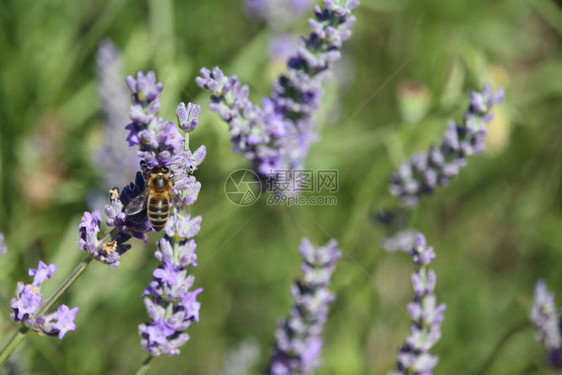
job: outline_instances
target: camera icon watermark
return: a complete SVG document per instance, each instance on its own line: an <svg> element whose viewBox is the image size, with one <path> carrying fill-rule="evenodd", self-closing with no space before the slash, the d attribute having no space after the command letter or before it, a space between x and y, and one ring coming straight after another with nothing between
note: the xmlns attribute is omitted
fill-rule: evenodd
<svg viewBox="0 0 562 375"><path fill-rule="evenodd" d="M232 203L239 206L248 206L254 203L259 199L262 192L270 193L266 201L268 205L282 205L286 206L303 205L337 205L337 199L335 195L339 188L339 175L338 170L315 170L311 169L291 170L276 170L265 176L260 177L253 171L246 169L240 169L230 173L225 182L225 194Z"/></svg>
<svg viewBox="0 0 562 375"><path fill-rule="evenodd" d="M261 195L262 187L261 181L256 173L247 169L240 169L231 173L227 178L224 185L225 193L229 201L235 205L240 206L247 206L251 205L257 201Z"/></svg>

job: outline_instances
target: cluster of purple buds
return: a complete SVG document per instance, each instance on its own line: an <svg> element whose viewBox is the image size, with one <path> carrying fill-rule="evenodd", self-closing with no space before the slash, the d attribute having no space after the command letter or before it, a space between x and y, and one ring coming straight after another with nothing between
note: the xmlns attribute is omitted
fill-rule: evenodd
<svg viewBox="0 0 562 375"><path fill-rule="evenodd" d="M139 333L142 347L152 356L171 355L179 354L179 348L189 340L189 336L185 331L194 321L199 322L200 303L196 299L198 294L202 292L202 288L191 291L194 281L194 276L187 273L189 267L197 266L196 258L196 243L192 238L200 231L201 217L192 218L180 216L177 212L169 217L163 238L158 243L158 250L155 255L162 264L153 271L153 279L144 293L146 308L151 320L139 326Z"/></svg>
<svg viewBox="0 0 562 375"><path fill-rule="evenodd" d="M43 261L39 261L37 269L29 269L29 275L33 277L33 281L30 285L19 281L16 288L16 297L11 300L11 305L12 309L11 316L15 322L21 322L26 326L39 333L49 336L57 336L61 340L68 331L72 331L76 329L74 322L78 309L78 307L70 309L65 305L59 306L56 312L34 316L40 311L43 298L43 296L40 290L42 284L53 276L57 268L55 264L46 265Z"/></svg>
<svg viewBox="0 0 562 375"><path fill-rule="evenodd" d="M101 230L101 216L100 211L96 209L91 212L85 212L79 225L79 237L78 244L80 248L94 259L112 267L118 267L120 264L119 260L121 255L130 249L131 245L126 243L132 236L125 231L113 231L107 236L100 238L99 234ZM117 221L117 217L112 219L108 214L107 224L113 221ZM150 224L146 222L145 231L151 230ZM110 211L112 203L106 206L106 212ZM109 195L118 195L114 189ZM134 233L138 236L145 236L145 233ZM131 221L133 219L125 219Z"/></svg>
<svg viewBox="0 0 562 375"><path fill-rule="evenodd" d="M163 83L156 83L156 76L154 72L150 71L145 75L139 71L134 79L131 75L127 77L127 83L132 93L132 98L133 104L129 113L130 118L132 122L126 127L130 132L127 138L130 147L136 146L139 148L138 157L145 161L150 168L160 165L171 165L172 157L183 149L183 138L175 124L158 117L158 113L160 109L160 96L163 89Z"/></svg>
<svg viewBox="0 0 562 375"><path fill-rule="evenodd" d="M328 289L331 277L341 253L337 246L337 242L333 239L323 247L314 247L308 239L303 239L300 246L300 253L303 259L301 267L304 276L302 281L297 281L293 286L291 291L295 304L291 310L288 318L279 321L275 336L276 340L267 373L271 375L286 375L295 374L304 375L311 374L321 363L320 356L323 343L322 334L324 325L327 319L330 304L334 301L334 296Z"/></svg>
<svg viewBox="0 0 562 375"><path fill-rule="evenodd" d="M529 317L531 321L537 328L536 339L543 344L546 350L549 365L555 368L562 368L562 336L561 332L562 323L555 304L553 292L549 292L544 281L539 279L535 287L533 304L530 313Z"/></svg>
<svg viewBox="0 0 562 375"><path fill-rule="evenodd" d="M319 106L322 94L321 83L326 77L331 64L340 58L342 43L351 36L350 27L355 21L355 17L351 16L351 11L359 5L359 0L345 0L341 1L323 0L324 7L316 6L314 10L316 18L309 20L311 31L308 37L303 39L295 54L287 60L287 74L282 74L274 84L272 94L262 100L262 106L255 105L248 99L249 88L240 84L237 76L226 77L218 67L211 70L203 68L197 80L197 85L212 92L209 108L218 114L230 126L231 140L234 145L234 152L241 152L253 162L253 167L262 178L266 179L277 170L288 170L297 169L303 166L311 143L315 140L314 125L314 116Z"/></svg>
<svg viewBox="0 0 562 375"><path fill-rule="evenodd" d="M136 154L131 150L123 146L123 139L127 133L124 127L128 122L127 114L130 106L130 100L128 90L123 78L123 69L121 56L119 51L111 41L106 39L100 43L96 56L97 86L104 123L101 147L93 154L93 161L103 173L106 186L122 186L128 183L135 173L139 164Z"/></svg>
<svg viewBox="0 0 562 375"><path fill-rule="evenodd" d="M397 370L389 373L388 375L431 375L438 361L438 357L429 354L430 349L438 342L441 336L441 326L446 308L445 304L437 305L436 298L434 291L436 283L436 273L432 270L427 270L427 266L434 260L435 254L432 247L428 247L424 234L418 233L415 238L414 245L410 252L417 269L411 276L411 283L415 294L414 299L407 307L412 320L410 327L410 334L406 339L404 344L398 353Z"/></svg>
<svg viewBox="0 0 562 375"><path fill-rule="evenodd" d="M493 118L492 108L503 101L504 95L503 88L493 91L490 85L485 85L481 92L471 92L470 103L462 124L456 124L452 121L448 123L448 128L439 148L432 145L426 153L416 153L406 162L402 164L390 179L390 193L400 198L401 206L416 206L421 197L432 194L438 186L446 186L452 178L457 176L461 168L465 166L467 156L484 152L484 142L487 132L486 126Z"/></svg>

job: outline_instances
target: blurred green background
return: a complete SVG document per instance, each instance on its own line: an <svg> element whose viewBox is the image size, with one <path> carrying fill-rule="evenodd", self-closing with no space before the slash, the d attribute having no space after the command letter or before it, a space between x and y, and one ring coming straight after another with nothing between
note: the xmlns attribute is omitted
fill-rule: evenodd
<svg viewBox="0 0 562 375"><path fill-rule="evenodd" d="M179 356L155 359L149 374L224 374L223 362L244 343L262 348L251 374L257 374L267 361L277 318L286 315L292 303L288 289L299 273L298 243L305 235L318 245L336 237L344 253L334 275L332 289L338 294L325 330L324 364L316 374L384 374L395 367L396 353L408 332L409 317L404 309L412 295L408 277L413 268L407 254L384 252L379 243L385 232L372 221L378 210L396 203L387 191L388 174L412 153L439 141L448 119L460 120L471 89L479 89L485 81L506 88L506 100L495 112L486 153L471 158L458 178L414 210L412 226L425 233L436 250L437 297L448 305L442 339L432 351L441 358L434 374L546 374L543 350L527 320L535 280L543 277L562 299L562 47L562 11L560 1L544 0L446 1L362 0L352 37L345 45L337 80L329 81L318 123L321 140L311 148L308 167L340 170L337 206L268 206L264 199L249 207L234 207L224 194L224 181L232 171L249 165L241 155L232 153L225 125L207 109L190 141L192 146L207 145L207 159L195 174L204 186L191 214L203 216L203 227L197 238L200 265L196 271L196 287L203 287L201 321L189 328L190 339ZM77 246L77 225L90 197L109 190L91 161L103 128L96 86L95 55L99 41L109 37L123 53L125 75L152 68L164 85L161 116L174 121L177 102L195 100L205 108L209 97L193 83L199 68L220 65L227 74L236 74L251 87L253 100L269 93L273 74L283 66L267 56L268 41L277 31L265 22L246 18L241 0L174 1L170 0L124 1L5 0L0 5L0 230L6 234L9 252L0 258L0 346L16 327L9 319L9 302L16 284L39 259L58 264L59 271L43 290L47 296L84 256ZM152 235L147 245L136 243L117 270L94 263L63 298L65 304L80 307L76 329L62 341L30 334L0 374L132 374L146 356L139 343L136 326L148 317L140 296L158 262L153 256L157 235ZM286 26L285 32L307 32L305 16Z"/></svg>

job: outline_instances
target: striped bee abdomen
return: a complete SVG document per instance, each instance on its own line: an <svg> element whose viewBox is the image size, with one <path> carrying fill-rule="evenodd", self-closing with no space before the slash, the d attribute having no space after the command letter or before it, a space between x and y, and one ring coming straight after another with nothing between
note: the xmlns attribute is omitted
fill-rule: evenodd
<svg viewBox="0 0 562 375"><path fill-rule="evenodd" d="M163 229L167 222L169 214L169 201L167 197L149 197L147 207L147 215L151 224L155 231L159 231Z"/></svg>

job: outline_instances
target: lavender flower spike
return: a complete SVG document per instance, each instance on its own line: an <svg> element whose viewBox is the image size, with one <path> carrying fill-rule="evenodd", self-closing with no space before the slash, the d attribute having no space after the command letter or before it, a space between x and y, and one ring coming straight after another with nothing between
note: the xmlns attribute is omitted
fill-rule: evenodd
<svg viewBox="0 0 562 375"><path fill-rule="evenodd" d="M300 246L300 253L303 259L301 267L304 276L302 281L295 282L291 291L295 304L287 318L279 321L275 336L276 340L267 373L271 375L305 375L310 374L321 364L320 355L323 344L322 335L323 327L329 311L329 306L335 298L328 288L337 261L341 256L341 252L337 247L337 243L334 239L323 247L315 248L308 239L303 239Z"/></svg>
<svg viewBox="0 0 562 375"><path fill-rule="evenodd" d="M130 131L127 139L130 147L137 146L142 169L145 180L151 168L159 165L171 167L175 193L179 194L186 206L194 203L201 185L190 175L203 160L206 154L206 148L202 146L193 152L186 148L186 139L180 132L177 125L157 116L160 108L160 97L164 84L156 82L155 72L149 71L146 75L138 71L135 78L128 76L127 82L132 93L132 106L129 114L132 122L125 127ZM176 110L178 124L181 129L188 133L193 131L197 127L200 110L199 105L191 103L180 103Z"/></svg>
<svg viewBox="0 0 562 375"><path fill-rule="evenodd" d="M197 265L196 258L196 243L190 238L197 234L200 228L201 217L191 218L175 213L169 219L164 237L158 242L158 250L155 257L163 263L152 273L154 277L144 293L146 307L151 320L139 325L138 331L141 338L141 345L151 356L176 355L180 353L179 348L189 340L189 335L185 332L192 323L199 321L199 314L200 304L196 299L202 288L191 290L194 283L194 275L188 275L189 268Z"/></svg>
<svg viewBox="0 0 562 375"><path fill-rule="evenodd" d="M180 213L181 207L175 207L168 219L163 238L157 243L158 249L155 256L162 263L153 271L153 279L143 294L146 307L150 320L138 326L142 346L151 356L176 355L180 353L179 348L190 339L186 331L191 324L199 321L200 304L197 300L197 295L202 292L202 288L191 290L195 280L193 275L187 274L191 267L197 266L196 243L192 238L200 231L201 217L191 218ZM141 134L155 132L155 144L139 143L141 162L145 174L152 164L169 166L173 173L174 188L186 206L196 203L200 185L191 174L203 160L207 151L203 145L193 153L186 146L185 140L174 124L174 130L169 127L153 127L154 123L165 123L162 119L153 119L147 124L142 124L140 120L132 116L131 137L140 139L147 138ZM197 126L200 109L198 105L179 103L176 112L179 126L186 132L192 132ZM139 87L140 77L136 84L136 90L141 91ZM154 93L156 98L161 89L155 89ZM153 86L155 81L151 78L150 82ZM120 212L120 207L116 207L116 212Z"/></svg>
<svg viewBox="0 0 562 375"><path fill-rule="evenodd" d="M414 292L414 299L408 306L408 310L412 318L410 329L410 336L406 338L405 342L398 354L397 370L387 374L390 375L431 375L438 361L438 357L429 354L430 349L438 342L441 336L441 326L446 308L445 304L437 305L434 289L436 282L436 276L434 270L427 270L427 266L434 260L435 254L432 247L428 247L424 234L418 233L415 238L414 245L410 252L417 269L411 276L411 282Z"/></svg>
<svg viewBox="0 0 562 375"><path fill-rule="evenodd" d="M39 261L37 269L29 269L29 275L34 277L33 281L30 285L19 281L16 288L16 297L12 299L11 304L12 309L11 316L14 321L21 322L26 326L39 333L49 336L56 336L61 340L67 332L76 329L74 322L78 308L69 309L66 305L59 306L57 311L53 313L40 315L35 317L41 308L43 296L40 290L42 284L53 276L57 268L55 264L46 265L43 261Z"/></svg>
<svg viewBox="0 0 562 375"><path fill-rule="evenodd" d="M275 174L275 170L286 170L297 169L304 165L310 144L316 139L314 118L322 97L321 84L326 77L332 63L340 58L342 43L352 35L349 30L355 19L351 14L352 10L360 4L358 0L339 1L323 0L324 8L315 6L315 19L308 20L311 32L307 38L303 39L299 48L287 61L287 74L280 75L278 81L274 83L271 95L263 99L261 107L250 102L248 98L249 90L247 86L242 86L236 76L226 77L218 67L211 70L203 68L197 80L197 85L212 92L210 109L217 113L230 126L231 140L234 145L234 152L241 152L252 161L253 167L263 179Z"/></svg>
<svg viewBox="0 0 562 375"><path fill-rule="evenodd" d="M420 198L431 194L439 186L446 186L452 178L457 176L461 168L465 166L467 156L484 152L484 142L487 132L486 125L493 117L491 109L503 101L504 95L503 88L492 92L491 85L485 85L481 92L471 92L469 105L462 124L456 124L451 121L439 147L431 146L426 153L416 153L406 162L402 164L390 179L390 191L392 195L399 197L402 206L416 206Z"/></svg>
<svg viewBox="0 0 562 375"><path fill-rule="evenodd" d="M539 279L536 284L534 294L534 300L529 317L531 321L537 328L536 340L543 344L547 352L549 365L555 368L562 368L562 347L561 320L554 302L554 294L549 292L544 281Z"/></svg>

